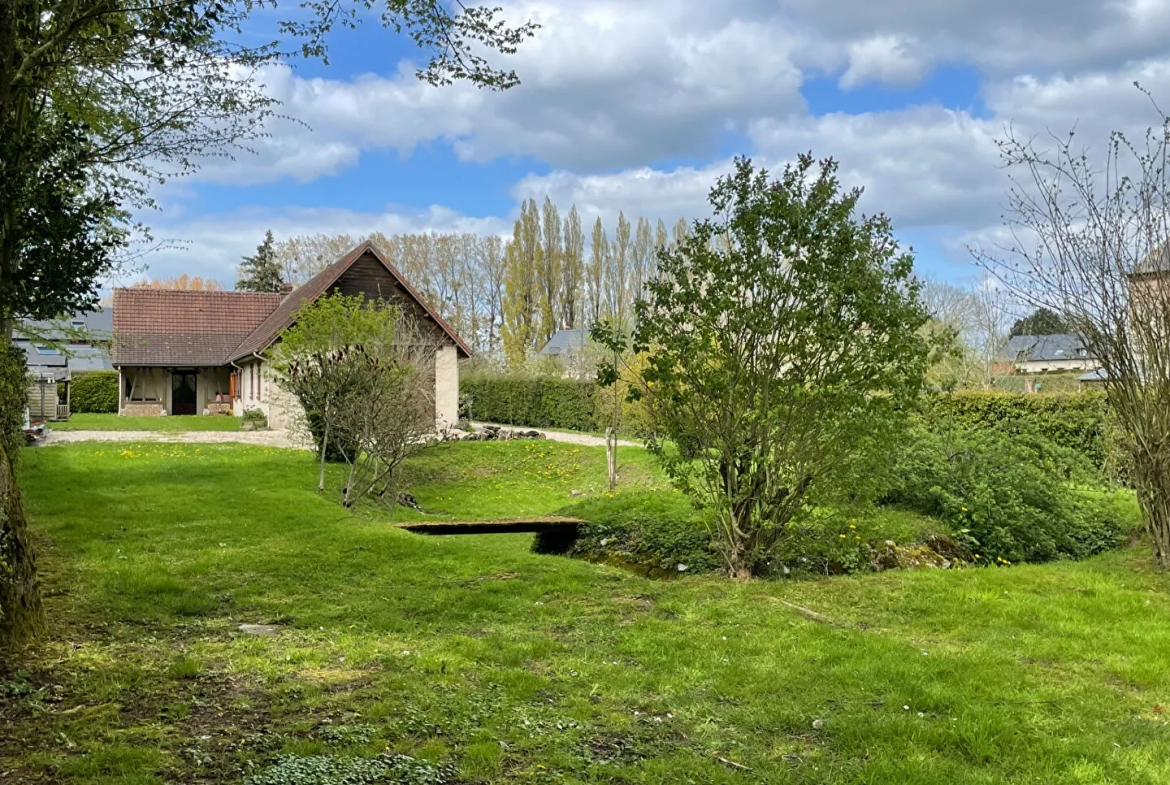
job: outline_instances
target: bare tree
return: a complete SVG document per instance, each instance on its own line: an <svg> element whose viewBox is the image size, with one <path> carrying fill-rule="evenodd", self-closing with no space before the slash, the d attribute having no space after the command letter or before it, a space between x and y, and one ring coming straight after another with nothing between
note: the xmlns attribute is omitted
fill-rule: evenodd
<svg viewBox="0 0 1170 785"><path fill-rule="evenodd" d="M377 498L392 505L398 500L399 469L404 460L424 447L435 431L434 358L441 344L437 336L406 314L400 312L393 327L393 341L380 345L354 347L354 360L358 381L339 402L333 411L332 424L345 450L348 471L342 493L342 504L351 508L364 498Z"/></svg>
<svg viewBox="0 0 1170 785"><path fill-rule="evenodd" d="M1138 141L1114 131L1103 154L1095 156L1074 141L1074 135L1046 138L1043 148L1034 138L1021 139L1010 132L999 146L1012 181L1005 224L1010 241L993 248L972 247L974 257L1029 306L1049 308L1075 329L1102 366L1108 404L1123 433L1141 511L1152 538L1156 563L1170 569L1170 287L1170 205L1167 200L1170 189L1170 119L1155 106L1159 122Z"/></svg>

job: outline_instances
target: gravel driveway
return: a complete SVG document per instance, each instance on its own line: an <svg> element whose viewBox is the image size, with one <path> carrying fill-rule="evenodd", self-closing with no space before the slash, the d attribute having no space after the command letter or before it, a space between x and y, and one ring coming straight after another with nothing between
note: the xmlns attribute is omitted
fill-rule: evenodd
<svg viewBox="0 0 1170 785"><path fill-rule="evenodd" d="M54 430L38 446L46 446L84 442L131 442L190 443L237 443L262 446L312 450L312 446L303 435L287 430L239 431L182 431L172 432L150 431L136 431ZM548 440L584 446L605 447L605 438L588 434L529 428L516 428L520 430L534 430L543 434ZM642 447L638 443L626 440L618 440L618 447ZM475 422L476 428L492 424ZM507 430L513 426L501 425L502 429Z"/></svg>
<svg viewBox="0 0 1170 785"><path fill-rule="evenodd" d="M286 430L238 431L183 431L179 432L137 431L52 430L47 438L38 444L45 446L83 442L128 442L197 443L237 443L271 447L302 449L313 449L303 436Z"/></svg>

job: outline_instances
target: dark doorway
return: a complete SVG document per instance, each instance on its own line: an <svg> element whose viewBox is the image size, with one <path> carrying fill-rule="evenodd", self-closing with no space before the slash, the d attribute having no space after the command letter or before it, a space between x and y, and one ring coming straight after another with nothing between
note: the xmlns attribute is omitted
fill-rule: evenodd
<svg viewBox="0 0 1170 785"><path fill-rule="evenodd" d="M172 372L172 415L197 415L197 372L180 372Z"/></svg>

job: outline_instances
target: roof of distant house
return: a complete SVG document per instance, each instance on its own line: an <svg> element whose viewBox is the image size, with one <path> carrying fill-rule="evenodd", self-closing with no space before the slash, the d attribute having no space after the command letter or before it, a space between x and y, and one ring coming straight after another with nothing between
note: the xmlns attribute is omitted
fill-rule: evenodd
<svg viewBox="0 0 1170 785"><path fill-rule="evenodd" d="M1082 340L1075 334L1035 335L1012 336L1000 351L998 357L1001 361L1014 362L1034 362L1094 359Z"/></svg>
<svg viewBox="0 0 1170 785"><path fill-rule="evenodd" d="M582 329L570 329L566 328L556 332L539 352L539 356L559 356L571 351L581 351L591 343L587 331Z"/></svg>

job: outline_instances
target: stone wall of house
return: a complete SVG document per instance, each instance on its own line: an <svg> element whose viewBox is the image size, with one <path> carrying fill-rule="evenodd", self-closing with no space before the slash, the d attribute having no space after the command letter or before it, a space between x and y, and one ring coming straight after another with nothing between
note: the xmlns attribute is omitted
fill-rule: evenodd
<svg viewBox="0 0 1170 785"><path fill-rule="evenodd" d="M151 417L160 416L164 410L163 404L156 402L139 402L135 403L123 402L120 415L129 417Z"/></svg>

